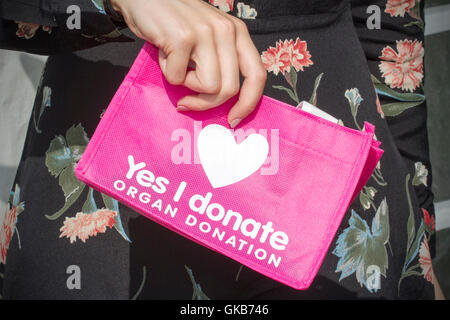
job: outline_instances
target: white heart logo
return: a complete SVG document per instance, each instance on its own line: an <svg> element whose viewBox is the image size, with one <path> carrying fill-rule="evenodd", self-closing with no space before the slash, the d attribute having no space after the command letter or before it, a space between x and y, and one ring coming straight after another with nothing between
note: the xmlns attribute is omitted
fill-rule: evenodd
<svg viewBox="0 0 450 320"><path fill-rule="evenodd" d="M215 124L211 124L202 129L198 137L198 151L201 163L208 179L213 187L217 188L233 184L246 178L259 169L264 163L268 155L269 147L268 143L265 137L259 134L251 134L241 143L237 144L231 131L223 126Z"/></svg>

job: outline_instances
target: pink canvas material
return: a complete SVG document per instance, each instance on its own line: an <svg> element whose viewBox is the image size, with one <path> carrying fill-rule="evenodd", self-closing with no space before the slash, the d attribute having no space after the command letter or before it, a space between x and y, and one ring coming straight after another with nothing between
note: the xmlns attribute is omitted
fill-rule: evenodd
<svg viewBox="0 0 450 320"><path fill-rule="evenodd" d="M231 258L273 279L297 289L307 289L317 273L346 211L370 177L383 152L379 147L380 143L373 139L374 126L366 122L364 132L338 125L266 96L262 97L255 111L236 128L235 132L253 129L267 138L269 150L266 162L256 171L246 178L230 185L214 188L206 176L195 147L200 130L213 123L228 128L227 113L237 96L218 107L204 112L177 112L176 101L192 91L184 87L170 85L161 73L158 62L158 49L147 42L142 49L126 77L110 103L75 170L77 178L99 191L107 194L152 220L196 242ZM177 153L176 146L190 141L192 153ZM139 170L130 170L130 159L144 167ZM174 160L174 154L181 156L182 162Z"/></svg>

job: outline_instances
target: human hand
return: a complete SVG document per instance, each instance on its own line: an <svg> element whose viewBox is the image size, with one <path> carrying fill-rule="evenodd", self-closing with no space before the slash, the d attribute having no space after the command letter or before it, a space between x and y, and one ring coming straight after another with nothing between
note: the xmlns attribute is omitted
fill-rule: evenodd
<svg viewBox="0 0 450 320"><path fill-rule="evenodd" d="M228 113L228 123L233 128L254 110L263 92L267 74L258 52L251 39L244 22L200 0L111 0L111 4L114 10L121 13L130 30L140 38L150 42L160 49L159 62L162 71L168 82L174 85L183 85L197 92L199 94L185 96L178 101L177 106L178 111L197 110L206 110L217 106L223 103L240 91L238 100ZM239 81L239 73L243 75L244 81L241 89ZM188 65L191 65L195 63L195 70L187 70Z"/></svg>

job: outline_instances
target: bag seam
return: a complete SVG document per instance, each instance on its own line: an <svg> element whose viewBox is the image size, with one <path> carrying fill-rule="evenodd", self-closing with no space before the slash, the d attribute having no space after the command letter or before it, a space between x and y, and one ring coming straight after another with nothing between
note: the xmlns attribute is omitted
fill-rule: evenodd
<svg viewBox="0 0 450 320"><path fill-rule="evenodd" d="M119 112L123 107L123 101L128 95L130 90L136 82L136 79L140 74L143 67L148 60L149 56L147 56L140 66L136 75L132 81L130 81L124 89L125 91L122 96L118 98L117 103L118 107L114 109L114 113L111 117L109 121L105 126L102 132L101 131L101 136L97 138L93 147L94 151L93 153L86 162L84 170L83 169L81 173L84 175L90 167L98 152L100 148L99 143L105 136L109 131L112 124L115 120ZM114 97L111 103L116 99Z"/></svg>
<svg viewBox="0 0 450 320"><path fill-rule="evenodd" d="M353 164L350 174L348 175L346 184L341 194L341 196L333 215L330 221L332 222L335 220L345 198L345 195L348 194L349 185L352 180L356 180L356 185L359 179L351 179L356 175L355 171L357 167ZM327 252L323 253L326 246L325 241L329 233L333 223L329 223L326 231L322 239L321 243L324 243L320 248L316 254L314 260L317 260L320 256L321 251L324 257ZM359 152L353 163L354 164L359 160L364 151L368 151L369 143L371 141L370 136L366 134L366 139L365 143L361 143ZM313 267L309 269L309 277L303 281L303 285L309 284L312 280L312 271L316 268L317 264L316 262ZM364 164L361 168L361 172L364 168ZM353 191L351 195L353 195L354 189ZM351 204L349 202L349 207ZM333 238L336 236L334 234ZM368 155L368 152L365 153ZM345 212L343 216L345 216ZM322 261L323 259L319 260ZM366 159L367 162L367 156Z"/></svg>

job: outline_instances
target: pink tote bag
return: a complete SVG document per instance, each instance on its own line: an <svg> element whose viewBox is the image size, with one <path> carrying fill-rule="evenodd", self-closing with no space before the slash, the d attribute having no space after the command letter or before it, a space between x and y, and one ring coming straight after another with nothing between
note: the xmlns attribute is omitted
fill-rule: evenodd
<svg viewBox="0 0 450 320"><path fill-rule="evenodd" d="M95 189L112 197L150 219L183 236L233 259L262 274L297 289L308 289L316 274L346 211L372 173L383 152L374 138L374 127L366 121L364 132L350 129L266 96L262 97L255 111L234 130L228 129L227 114L237 96L217 108L200 112L177 112L176 101L192 91L184 87L170 85L163 76L158 63L158 49L146 42L108 107L75 170L78 178Z"/></svg>

